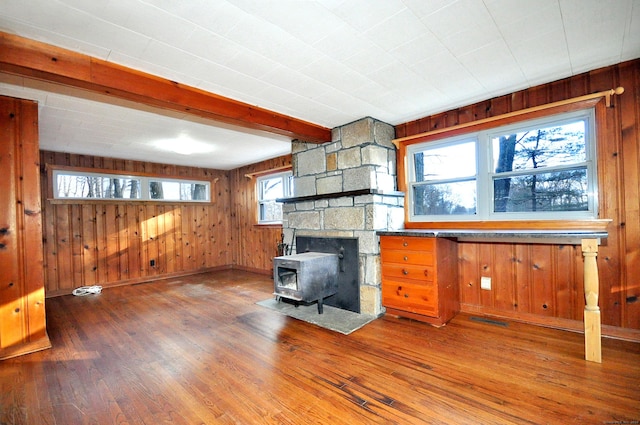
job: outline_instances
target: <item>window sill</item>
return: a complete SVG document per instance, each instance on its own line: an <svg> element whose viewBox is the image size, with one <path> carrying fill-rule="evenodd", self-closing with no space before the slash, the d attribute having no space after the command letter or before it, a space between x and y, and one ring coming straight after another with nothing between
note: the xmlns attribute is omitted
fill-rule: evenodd
<svg viewBox="0 0 640 425"><path fill-rule="evenodd" d="M282 223L263 223L265 224L259 223L255 223L253 226L257 228L264 228L269 229L267 228L281 229L282 227Z"/></svg>
<svg viewBox="0 0 640 425"><path fill-rule="evenodd" d="M533 220L511 221L489 221L423 222L405 222L405 229L438 229L483 230L530 230L534 231L549 230L565 230L588 231L606 231L612 219L585 219L583 220Z"/></svg>

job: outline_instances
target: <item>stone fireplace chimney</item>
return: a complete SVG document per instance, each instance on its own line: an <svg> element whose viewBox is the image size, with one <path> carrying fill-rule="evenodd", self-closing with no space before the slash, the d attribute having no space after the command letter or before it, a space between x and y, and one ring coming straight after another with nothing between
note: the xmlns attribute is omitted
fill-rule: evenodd
<svg viewBox="0 0 640 425"><path fill-rule="evenodd" d="M316 144L294 141L292 147L292 155L294 186L294 197L286 200L283 210L283 229L285 240L295 244L296 236L335 237L358 237L360 300L360 313L378 315L382 313L381 296L381 276L378 237L375 231L402 229L404 220L404 194L396 191L396 150L392 142L395 134L393 126L368 117L332 130L332 142L323 144Z"/></svg>

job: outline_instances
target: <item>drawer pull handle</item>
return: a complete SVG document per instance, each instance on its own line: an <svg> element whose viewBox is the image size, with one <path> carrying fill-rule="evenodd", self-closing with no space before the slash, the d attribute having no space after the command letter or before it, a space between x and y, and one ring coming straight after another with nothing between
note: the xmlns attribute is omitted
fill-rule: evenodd
<svg viewBox="0 0 640 425"><path fill-rule="evenodd" d="M406 292L404 295L405 298L408 298L409 296Z"/></svg>
<svg viewBox="0 0 640 425"><path fill-rule="evenodd" d="M408 242L406 241L404 241L403 244L404 247L407 247L408 246Z"/></svg>
<svg viewBox="0 0 640 425"><path fill-rule="evenodd" d="M402 272L404 275L408 275L409 274L408 270L404 269L403 268Z"/></svg>
<svg viewBox="0 0 640 425"><path fill-rule="evenodd" d="M403 257L404 261L408 261L408 256L405 256Z"/></svg>
<svg viewBox="0 0 640 425"><path fill-rule="evenodd" d="M428 276L428 271L426 268L424 271L424 275L427 276Z"/></svg>

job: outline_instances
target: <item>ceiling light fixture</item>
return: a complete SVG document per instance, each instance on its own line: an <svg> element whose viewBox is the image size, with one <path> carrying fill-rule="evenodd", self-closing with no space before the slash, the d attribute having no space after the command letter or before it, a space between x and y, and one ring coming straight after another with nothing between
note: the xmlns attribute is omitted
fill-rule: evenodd
<svg viewBox="0 0 640 425"><path fill-rule="evenodd" d="M192 138L185 134L182 134L177 137L170 139L162 139L152 142L153 146L159 149L183 155L189 155L210 153L215 150L214 146L210 144L192 139Z"/></svg>

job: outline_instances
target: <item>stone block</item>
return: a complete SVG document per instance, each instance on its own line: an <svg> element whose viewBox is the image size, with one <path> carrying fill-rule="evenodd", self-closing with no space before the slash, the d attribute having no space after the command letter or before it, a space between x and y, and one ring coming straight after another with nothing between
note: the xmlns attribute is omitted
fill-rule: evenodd
<svg viewBox="0 0 640 425"><path fill-rule="evenodd" d="M338 140L338 142L326 144L323 145L324 148L326 153L329 153L336 152L342 149L342 145Z"/></svg>
<svg viewBox="0 0 640 425"><path fill-rule="evenodd" d="M360 152L360 147L353 147L355 148L344 149L338 152L337 153L337 164L338 168L342 170L352 168L361 167L362 163Z"/></svg>
<svg viewBox="0 0 640 425"><path fill-rule="evenodd" d="M324 148L320 147L315 147L317 148L307 150L296 154L297 162L297 170L298 176L306 176L326 172L326 157Z"/></svg>
<svg viewBox="0 0 640 425"><path fill-rule="evenodd" d="M376 120L374 123L374 137L375 143L384 146L395 149L395 147L392 142L393 139L395 139L395 129L392 125Z"/></svg>
<svg viewBox="0 0 640 425"><path fill-rule="evenodd" d="M297 202L295 203L296 209L296 211L304 211L313 210L315 209L315 205L313 201L305 201L301 202Z"/></svg>
<svg viewBox="0 0 640 425"><path fill-rule="evenodd" d="M329 207L347 207L354 206L353 198L351 197L345 197L347 196L343 197L329 199Z"/></svg>
<svg viewBox="0 0 640 425"><path fill-rule="evenodd" d="M372 143L374 134L373 129L373 118L368 117L341 127L342 136L341 140L343 148L348 148L365 144Z"/></svg>
<svg viewBox="0 0 640 425"><path fill-rule="evenodd" d="M314 201L314 209L322 209L327 208L329 204L329 200L327 199L322 199Z"/></svg>
<svg viewBox="0 0 640 425"><path fill-rule="evenodd" d="M336 127L331 130L332 140L330 140L334 143L337 142L341 140L341 127Z"/></svg>
<svg viewBox="0 0 640 425"><path fill-rule="evenodd" d="M387 148L374 145L370 145L363 147L361 152L362 156L362 165L373 165L385 168L385 170L389 170L389 149Z"/></svg>
<svg viewBox="0 0 640 425"><path fill-rule="evenodd" d="M366 230L384 230L387 228L388 220L388 206L383 204L370 204L365 207L366 219Z"/></svg>
<svg viewBox="0 0 640 425"><path fill-rule="evenodd" d="M331 208L324 211L324 228L328 230L364 230L365 219L364 218L364 208L360 207L342 207L338 208Z"/></svg>
<svg viewBox="0 0 640 425"><path fill-rule="evenodd" d="M376 172L376 179L375 188L387 192L391 192L396 190L396 180L395 176L390 175L386 173L380 172Z"/></svg>
<svg viewBox="0 0 640 425"><path fill-rule="evenodd" d="M403 207L399 206L400 207L390 208L388 210L388 221L387 228L390 230L400 230L404 228L404 220L405 216Z"/></svg>
<svg viewBox="0 0 640 425"><path fill-rule="evenodd" d="M316 178L313 176L307 176L303 177L294 177L293 182L294 189L293 191L295 197L307 196L316 195L316 183L315 185Z"/></svg>
<svg viewBox="0 0 640 425"><path fill-rule="evenodd" d="M359 252L362 254L372 254L374 255L379 253L379 248L378 237L374 231L366 230L364 231L354 231L354 236L358 237L359 242Z"/></svg>
<svg viewBox="0 0 640 425"><path fill-rule="evenodd" d="M316 182L316 190L318 194L324 194L342 192L343 188L343 179L342 175L335 175L331 176L322 178L318 178Z"/></svg>
<svg viewBox="0 0 640 425"><path fill-rule="evenodd" d="M326 155L327 171L332 171L337 170L338 167L337 162L337 154L338 153L334 152L333 153L329 153Z"/></svg>
<svg viewBox="0 0 640 425"><path fill-rule="evenodd" d="M360 290L360 310L361 314L364 314L378 316L382 314L381 293L380 288L372 286L366 285L361 285Z"/></svg>
<svg viewBox="0 0 640 425"><path fill-rule="evenodd" d="M289 228L298 229L316 229L316 230L320 229L320 212L316 211L299 211L295 212L287 213L288 225Z"/></svg>
<svg viewBox="0 0 640 425"><path fill-rule="evenodd" d="M343 170L343 186L345 191L376 188L374 185L375 181L375 169L371 166L365 166L357 168Z"/></svg>

